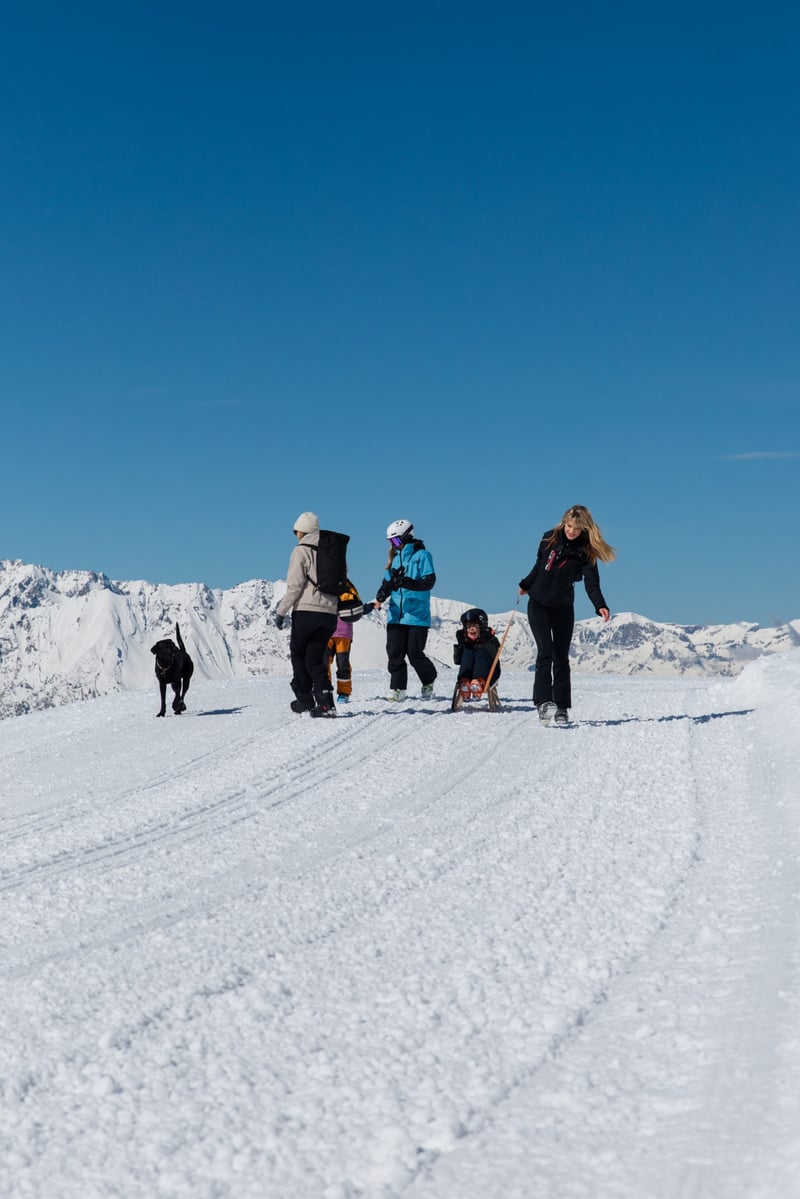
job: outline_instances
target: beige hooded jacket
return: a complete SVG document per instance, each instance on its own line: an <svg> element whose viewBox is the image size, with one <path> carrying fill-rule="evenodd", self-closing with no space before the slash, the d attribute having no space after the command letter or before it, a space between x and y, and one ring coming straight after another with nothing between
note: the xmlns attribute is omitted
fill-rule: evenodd
<svg viewBox="0 0 800 1199"><path fill-rule="evenodd" d="M316 550L319 540L319 529L302 535L291 555L287 574L286 593L275 610L279 615L286 616L291 610L322 612L336 616L338 609L338 597L322 593L313 581L316 573Z"/></svg>

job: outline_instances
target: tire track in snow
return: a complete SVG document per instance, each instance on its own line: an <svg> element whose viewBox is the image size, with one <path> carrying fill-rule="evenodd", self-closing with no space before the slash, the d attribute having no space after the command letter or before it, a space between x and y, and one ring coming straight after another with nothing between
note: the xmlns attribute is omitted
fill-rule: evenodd
<svg viewBox="0 0 800 1199"><path fill-rule="evenodd" d="M105 784L114 780L102 779L103 804L117 808L127 800L154 791L175 780L178 774L184 777L202 770L209 761L222 757L232 761L237 759L242 749L253 741L254 735L251 731L222 747L218 745L202 753L183 759L169 758L176 747L165 741L160 748L168 762L166 767L148 778L108 792ZM97 807L98 799L96 791L101 789L98 783L95 789L66 802L60 801L57 807L49 806L43 811L32 814L12 815L3 818L3 823L9 827L3 834L4 845L8 846L26 838L31 834L50 832L64 827L66 814L75 819ZM276 732L286 724L283 720L271 722L262 727L259 736Z"/></svg>
<svg viewBox="0 0 800 1199"><path fill-rule="evenodd" d="M605 796L562 787L555 766L559 757L580 774L599 769L600 785L631 792L622 757L638 755L650 776L659 768L679 779L688 776L680 733L692 725L652 724L646 729L585 728L542 736L531 720L427 722L380 713L369 728L361 716L354 723L346 777L318 754L309 802L286 811L283 834L299 824L299 839L285 839L286 871L252 910L245 901L173 936L155 937L116 955L127 919L130 936L210 908L202 895L181 911L153 885L149 917L134 898L97 925L101 940L58 929L62 956L75 959L40 982L67 984L61 999L74 1024L32 1052L23 1035L13 1050L13 1079L31 1087L10 1110L33 1126L53 1089L80 1097L74 1108L76 1135L64 1152L64 1165L77 1171L88 1161L84 1130L133 1100L143 1106L161 1082L152 1064L171 1072L165 1122L176 1112L175 1131L194 1121L214 1151L204 1098L217 1110L242 1112L241 1132L258 1151L263 1178L236 1178L244 1193L299 1194L293 1162L310 1150L301 1119L314 1111L314 1164L333 1194L400 1194L388 1173L359 1184L376 1144L388 1170L401 1156L383 1135L394 1118L417 1149L417 1182L435 1195L512 1195L527 1184L540 1195L604 1194L639 1199L647 1190L589 1186L598 1164L580 1139L593 1133L577 1112L561 1109L577 1140L566 1187L550 1186L558 1165L541 1160L505 1187L496 1152L488 1188L468 1173L467 1185L447 1187L448 1172L462 1147L480 1167L481 1144L491 1146L511 1105L548 1115L548 1095L561 1099L553 1074L562 1071L571 1081L570 1101L582 1079L574 1063L603 1021L620 1017L619 993L641 973L657 973L659 946L669 955L684 901L671 913L667 885L648 907L649 942L635 923L629 948L643 947L629 974L592 985L599 1006L588 1005L564 961L578 932L599 933L601 956L611 964L603 926L584 919L591 897L581 884L590 865L595 880L612 885L625 875L608 837L593 858L583 848L604 836L604 823L637 819L636 795L609 813ZM338 833L337 822L365 781L383 775L387 748L409 756L407 804L399 784L385 795L375 791ZM143 1155L142 1123L135 1118L113 1152L118 1176L134 1161L144 1187L153 1188L161 1164ZM105 1075L127 1068L120 1094L89 1094L74 1052L82 1046L78 1019L87 1012L88 1053ZM209 1160L181 1143L174 1162L195 1194L209 1182ZM346 730L336 721L321 730L311 721L299 752L331 748ZM270 1125L259 1117L276 1099L283 1116L279 1154L268 1160L263 1138ZM483 1096L464 1095L462 1063L476 1057L489 1079ZM413 1128L408 1109L428 1098L440 1137ZM533 953L521 954L540 923L568 926L573 936L537 938ZM236 892L232 870L207 888L211 904ZM648 812L641 820L668 852L672 831ZM645 890L619 898L612 924L624 921ZM549 954L546 992L537 989L537 954ZM199 1049L184 1076L174 1068L189 1044ZM73 888L64 883L65 898L82 900L79 856ZM520 1038L504 1039L507 1022L518 1014L524 1023ZM241 1046L252 1054L253 1070L234 1074ZM37 998L44 1016L47 998L24 980L17 992ZM485 784L506 761L509 786ZM304 1111L297 1117L282 1097L302 1094ZM544 1008L551 1040L537 1033L536 1012ZM602 1086L610 1063L604 1054L591 1082ZM123 959L146 965L146 979L132 977ZM40 1122L60 1150L58 1122ZM194 1085L204 1066L214 1094ZM144 850L118 858L120 867L148 856ZM673 854L664 882L682 877ZM222 808L207 827L230 828ZM179 941L187 945L186 963L172 960ZM398 1118L389 1090L408 1101ZM310 847L302 839L325 817ZM518 839L529 824L529 839L520 853ZM457 1139L435 1157L453 1128ZM98 1014L86 1004L87 979ZM539 1126L528 1141L540 1152ZM33 1143L15 1131L14 1147ZM247 1080L258 1076L258 1091L248 1091ZM685 871L689 892L697 872ZM639 868L631 853L622 866ZM296 778L281 778L287 793ZM255 764L245 763L257 786ZM525 1120L507 1121L519 1132ZM142 1089L123 1089L136 1078Z"/></svg>
<svg viewBox="0 0 800 1199"><path fill-rule="evenodd" d="M688 856L649 935L589 1002L570 1013L536 1066L521 1073L496 1110L488 1108L452 1156L443 1155L422 1168L408 1190L416 1196L455 1193L466 1178L480 1190L480 1167L488 1156L496 1165L491 1184L502 1195L507 1178L541 1177L549 1180L541 1195L613 1194L621 1199L639 1199L644 1194L695 1199L701 1195L790 1194L798 1191L759 1189L770 1155L754 1156L752 1129L762 1123L764 1090L755 1083L766 1071L776 1012L763 999L779 995L786 940L792 936L795 904L786 889L776 936L765 938L748 894L754 882L763 902L772 890L757 867L772 860L770 851L743 861L759 843L757 813L748 809L747 799L758 789L744 783L742 725L737 719L728 726L686 722L686 776L691 781L694 828ZM528 1146L503 1142L504 1122L518 1128L522 1118L535 1133ZM632 1128L641 1130L624 1161L606 1150ZM744 935L745 955L732 947Z"/></svg>
<svg viewBox="0 0 800 1199"><path fill-rule="evenodd" d="M380 712L364 721L359 718L345 739L337 727L336 757L341 759L332 770L331 759L334 751L330 739L317 748L310 759L298 764L290 776L266 790L251 792L244 789L227 794L218 801L183 814L179 820L167 821L88 851L84 850L33 866L0 886L0 893L35 884L38 888L90 865L95 875L123 867L127 860L139 858L150 848L163 841L170 847L208 837L308 794L316 783L334 784L351 766L349 740L367 741L361 761L397 747L417 732L412 713L388 729ZM181 903L171 899L166 909L158 907L148 919L138 919L90 941L97 948L114 946L124 939L198 916L212 905L208 900ZM489 768L499 745L496 741L455 774L446 759L440 767L438 784L434 779L424 802L416 811L417 817L482 769ZM314 877L323 866L334 866L342 855L374 842L392 828L381 822L377 828L362 828L340 840L332 854L306 857L301 874ZM256 893L271 884L271 877L264 882L235 870L228 886L222 888L219 879L215 880L214 903L223 889L227 900ZM307 946L322 944L347 927L348 921L343 912L340 919L328 920L303 942ZM13 964L0 972L5 978L23 975L42 963L72 956L72 949L48 953L17 968ZM459 848L454 844L446 867L440 863L437 872L442 876L461 867ZM529 725L507 729L499 744L517 736L527 741ZM390 900L401 905L409 894L419 889L420 879L415 886L399 889ZM274 801L264 808L263 800L272 796ZM87 944L82 938L80 949L85 952ZM481 813L475 813L473 819L483 818Z"/></svg>
<svg viewBox="0 0 800 1199"><path fill-rule="evenodd" d="M82 869L117 868L120 862L165 842L171 845L183 845L263 815L266 811L296 800L311 791L316 784L333 780L352 768L350 741L362 735L364 725L360 723L351 731L336 730L337 741L327 738L294 765L270 764L269 770L282 776L265 789L255 783L228 790L217 800L187 807L165 819L151 823L143 829L108 839L98 845L62 851L49 858L0 874L0 893L32 885L42 885L68 874L78 866ZM213 750L191 759L181 771L181 782L185 785L195 773L207 779L209 761L220 761L218 769L222 771L226 762L241 761L243 751L248 745L257 749L264 731L239 740L236 746L225 751ZM173 768L161 772L152 782L117 793L108 802L115 806L126 798L156 792L175 783L176 774ZM414 726L409 725L400 734L395 726L381 737L374 752L411 735ZM49 831L63 832L64 821L56 819L58 808ZM24 839L21 833L8 843ZM372 717L367 724L373 725L379 717Z"/></svg>

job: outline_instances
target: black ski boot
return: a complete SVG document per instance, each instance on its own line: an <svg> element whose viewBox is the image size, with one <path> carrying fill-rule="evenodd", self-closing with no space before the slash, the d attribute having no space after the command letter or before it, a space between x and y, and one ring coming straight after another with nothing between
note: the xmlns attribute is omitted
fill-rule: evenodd
<svg viewBox="0 0 800 1199"><path fill-rule="evenodd" d="M311 695L301 695L290 703L290 707L293 712L300 714L314 709L314 701Z"/></svg>
<svg viewBox="0 0 800 1199"><path fill-rule="evenodd" d="M337 714L332 691L325 691L319 697L316 704L311 711L312 717L336 718Z"/></svg>

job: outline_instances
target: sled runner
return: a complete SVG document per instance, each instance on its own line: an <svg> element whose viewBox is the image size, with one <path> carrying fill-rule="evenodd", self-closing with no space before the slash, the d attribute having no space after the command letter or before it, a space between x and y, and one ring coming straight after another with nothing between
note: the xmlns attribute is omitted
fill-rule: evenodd
<svg viewBox="0 0 800 1199"><path fill-rule="evenodd" d="M491 684L478 693L470 694L469 706L475 710L497 711L502 707L498 694L498 684ZM466 702L460 686L460 680L457 680L455 687L450 710L455 711L461 710ZM487 701L486 706L481 702L485 699Z"/></svg>

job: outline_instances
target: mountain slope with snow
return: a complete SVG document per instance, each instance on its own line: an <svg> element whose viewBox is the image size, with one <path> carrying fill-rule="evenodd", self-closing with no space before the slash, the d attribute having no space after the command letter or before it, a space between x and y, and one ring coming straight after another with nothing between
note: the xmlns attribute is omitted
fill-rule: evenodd
<svg viewBox="0 0 800 1199"><path fill-rule="evenodd" d="M531 710L528 674L505 673L503 711L450 713L447 699L387 704L383 672L356 674L354 703L332 722L291 715L287 679L197 681L186 716L155 720L155 693L128 692L0 723L0 976L0 1196L261 1199L586 1199L794 1197L800 1195L800 817L798 806L800 653L755 662L734 680L579 675L575 681L576 728L541 729Z"/></svg>
<svg viewBox="0 0 800 1199"><path fill-rule="evenodd" d="M14 715L123 690L152 686L153 662L149 647L160 638L173 635L177 620L196 666L196 679L216 680L284 675L288 672L288 631L276 631L271 618L274 605L284 592L284 583L253 580L228 590L213 590L202 584L159 585L141 581L114 582L101 574L74 571L56 572L19 562L0 561L0 716ZM581 670L626 674L649 673L669 675L734 674L759 654L783 652L800 644L800 620L772 630L745 623L727 626L692 627L653 623L635 614L622 613L605 625L597 618L577 622L572 651L573 663ZM473 603L433 598L428 653L441 666L452 665L452 646L460 614ZM492 622L502 635L514 615L502 658L507 669L529 669L536 654L522 600L513 613L492 614ZM353 663L356 670L379 669L385 665L383 614L375 614L355 625Z"/></svg>

